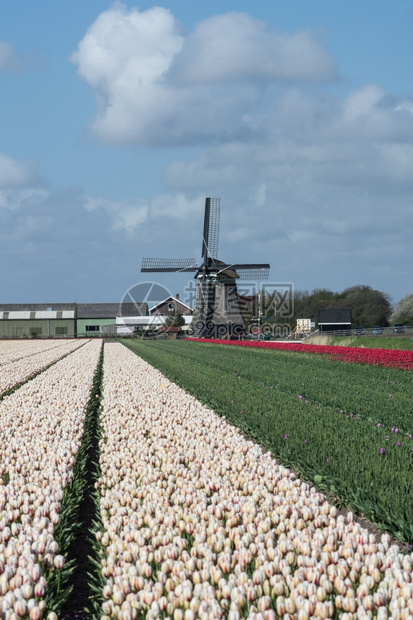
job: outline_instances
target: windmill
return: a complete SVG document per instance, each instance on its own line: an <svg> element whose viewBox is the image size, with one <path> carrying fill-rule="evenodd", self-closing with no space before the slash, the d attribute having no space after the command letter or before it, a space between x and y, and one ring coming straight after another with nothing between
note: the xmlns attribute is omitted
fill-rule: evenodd
<svg viewBox="0 0 413 620"><path fill-rule="evenodd" d="M202 242L202 264L198 265L196 259L179 259L143 258L140 272L196 272L195 279L198 279L197 300L192 325L193 336L208 338L225 338L238 337L244 334L244 324L239 306L236 280L267 279L269 272L270 264L249 264L239 263L229 264L217 259L218 249L220 214L220 198L206 198Z"/></svg>

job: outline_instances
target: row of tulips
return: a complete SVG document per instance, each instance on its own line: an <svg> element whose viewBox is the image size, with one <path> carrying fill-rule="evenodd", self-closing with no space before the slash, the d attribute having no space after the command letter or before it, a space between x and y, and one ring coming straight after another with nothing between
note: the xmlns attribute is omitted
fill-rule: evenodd
<svg viewBox="0 0 413 620"><path fill-rule="evenodd" d="M387 534L377 537L361 527L349 512L345 517L318 492L275 461L270 454L249 440L236 428L210 410L120 344L107 344L105 354L99 491L103 528L95 534L102 547L102 571L107 582L103 589L103 617L124 619L169 617L177 620L230 618L273 619L279 617L305 619L310 617L331 618L410 618L413 614L412 554L403 556Z"/></svg>
<svg viewBox="0 0 413 620"><path fill-rule="evenodd" d="M7 393L10 389L31 377L59 359L75 350L84 344L83 342L74 340L52 342L48 341L34 342L17 341L0 343L0 395Z"/></svg>
<svg viewBox="0 0 413 620"><path fill-rule="evenodd" d="M140 341L127 343L137 353L190 393L238 426L252 438L264 445L287 466L293 466L307 479L316 482L320 489L331 492L356 511L364 513L382 528L389 530L404 542L413 542L412 504L413 490L412 460L413 456L413 415L410 373L398 369L334 362L322 356L297 355L289 352L260 349L242 349L190 342Z"/></svg>
<svg viewBox="0 0 413 620"><path fill-rule="evenodd" d="M63 346L67 343L67 339L62 340L58 339L51 340L4 340L0 341L0 367L12 362L29 357L46 350Z"/></svg>
<svg viewBox="0 0 413 620"><path fill-rule="evenodd" d="M316 345L297 343L292 343L261 341L239 341L212 339L192 338L188 340L199 342L203 342L211 344L220 344L254 348L274 349L279 350L324 355L336 360L352 363L375 365L409 370L413 369L413 351L365 348L340 346Z"/></svg>
<svg viewBox="0 0 413 620"><path fill-rule="evenodd" d="M84 418L101 347L101 342L89 341L83 346L38 375L0 402L0 617L10 620L17 618L39 619L54 606L48 591L51 582L56 583L58 591L60 578L64 572L65 558L60 552L54 531L59 525L66 490L70 484L76 455L82 439ZM55 613L49 613L50 618L56 618Z"/></svg>
<svg viewBox="0 0 413 620"><path fill-rule="evenodd" d="M389 367L377 366L373 369L367 365L362 366L349 364L344 367L339 363L333 363L324 356L310 356L311 364L307 355L294 355L290 349L277 349L272 352L265 349L250 348L240 351L233 347L217 347L204 341L202 347L208 347L207 355L203 354L198 345L188 340L186 346L179 343L171 343L174 356L184 368L194 363L205 362L217 369L217 375L222 372L233 373L240 379L245 379L256 382L256 390L273 390L290 394L295 399L301 399L316 406L317 412L320 408L328 407L337 413L356 417L357 420L367 420L376 428L380 428L387 433L396 426L405 436L413 435L413 417L411 383L410 375ZM162 346L166 352L168 342Z"/></svg>

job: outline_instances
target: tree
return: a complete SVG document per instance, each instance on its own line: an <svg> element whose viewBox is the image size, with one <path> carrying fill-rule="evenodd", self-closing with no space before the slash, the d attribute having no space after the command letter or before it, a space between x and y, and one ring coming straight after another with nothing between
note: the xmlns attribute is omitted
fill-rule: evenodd
<svg viewBox="0 0 413 620"><path fill-rule="evenodd" d="M413 293L409 293L401 300L397 303L395 308L390 318L390 323L402 323L406 325L413 325Z"/></svg>
<svg viewBox="0 0 413 620"><path fill-rule="evenodd" d="M307 291L294 291L294 313L290 320L291 322L291 328L294 329L297 319L310 319L314 322L317 322L318 318L318 309L328 307L336 307L335 293L328 289L324 288L316 288L310 293Z"/></svg>
<svg viewBox="0 0 413 620"><path fill-rule="evenodd" d="M391 303L390 296L371 287L366 285L357 285L343 290L343 305L352 308L352 319L353 325L362 325L366 327L371 327L375 325L388 326L391 312Z"/></svg>
<svg viewBox="0 0 413 620"><path fill-rule="evenodd" d="M325 288L316 288L310 293L307 291L295 291L294 296L294 315L290 320L292 329L295 327L297 319L302 318L310 319L316 323L318 320L318 308L352 308L352 322L354 326L359 325L370 327L377 325L385 326L389 325L389 321L391 310L390 298L388 294L378 291L367 285L357 285L343 290L342 292L334 292Z"/></svg>
<svg viewBox="0 0 413 620"><path fill-rule="evenodd" d="M178 312L177 312L173 315L166 317L165 322L165 326L170 327L181 327L185 324L185 320L182 314Z"/></svg>

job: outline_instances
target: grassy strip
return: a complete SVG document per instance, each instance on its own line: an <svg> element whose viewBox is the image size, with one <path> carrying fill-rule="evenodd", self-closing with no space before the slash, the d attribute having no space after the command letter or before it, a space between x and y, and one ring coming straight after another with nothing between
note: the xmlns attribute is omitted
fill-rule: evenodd
<svg viewBox="0 0 413 620"><path fill-rule="evenodd" d="M55 574L47 575L48 587L46 602L49 611L57 613L60 618L77 619L100 617L101 593L104 583L100 570L99 556L94 536L95 527L100 527L100 516L99 495L95 487L100 474L99 457L99 439L101 434L100 421L100 406L102 389L104 348L103 343L98 365L94 376L91 394L87 408L82 442L76 458L71 484L66 490L62 505L61 517L55 531L55 537L59 545L59 552L68 558L59 580Z"/></svg>
<svg viewBox="0 0 413 620"><path fill-rule="evenodd" d="M315 483L322 490L335 496L359 514L363 514L383 529L389 530L402 541L411 542L413 538L412 509L413 486L411 438L376 427L368 414L371 399L375 408L391 400L392 405L386 405L389 417L399 396L407 418L412 414L411 395L408 412L405 406L405 391L409 389L405 371L380 367L355 366L302 354L237 348L191 343L147 342L126 343L129 347L175 382L236 425L252 438L265 446L283 463L298 470L301 476ZM328 390L324 391L327 375L337 383L328 381ZM391 380L393 398L389 398L388 384ZM346 408L342 407L337 395L346 400ZM385 454L380 453L381 446L385 446ZM392 383L400 377L400 385Z"/></svg>
<svg viewBox="0 0 413 620"><path fill-rule="evenodd" d="M0 393L0 402L6 397L12 394L19 389L24 385L39 375L46 371L51 367L59 362L76 351L78 350L87 343L83 343L77 348L65 354L38 371L32 374L27 377L22 381L16 384L4 392Z"/></svg>
<svg viewBox="0 0 413 620"><path fill-rule="evenodd" d="M413 349L413 337L394 335L396 336L387 336L383 335L373 336L366 336L337 336L336 337L328 336L323 344L327 344L333 346L343 346L378 349L401 350L409 351ZM313 344L311 337L302 341L306 344ZM323 339L323 336L318 337Z"/></svg>

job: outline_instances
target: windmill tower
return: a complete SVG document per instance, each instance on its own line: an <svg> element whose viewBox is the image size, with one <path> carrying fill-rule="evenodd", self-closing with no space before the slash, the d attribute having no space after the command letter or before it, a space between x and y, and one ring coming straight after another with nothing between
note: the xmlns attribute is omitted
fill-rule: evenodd
<svg viewBox="0 0 413 620"><path fill-rule="evenodd" d="M202 263L198 267L195 259L177 259L143 258L141 272L196 272L195 278L198 282L196 305L192 324L193 330L193 336L208 338L225 338L238 337L244 335L244 324L239 307L236 280L241 279L246 280L257 279L262 280L268 277L270 264L245 264L241 263L229 264L217 259L218 250L220 215L220 199L214 198L206 198L202 244Z"/></svg>

